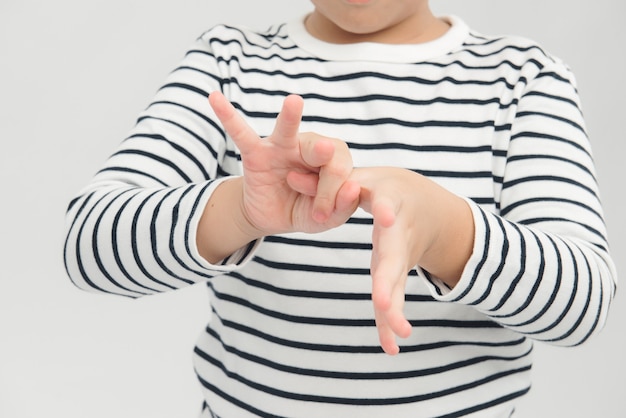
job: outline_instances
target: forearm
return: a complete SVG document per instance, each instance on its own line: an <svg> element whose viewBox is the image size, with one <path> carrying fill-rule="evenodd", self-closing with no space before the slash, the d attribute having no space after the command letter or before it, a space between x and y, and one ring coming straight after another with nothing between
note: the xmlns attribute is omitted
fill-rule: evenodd
<svg viewBox="0 0 626 418"><path fill-rule="evenodd" d="M67 211L67 236L64 251L64 259L67 271L74 284L83 290L137 297L177 289L206 279L215 273L205 266L189 244L194 235L193 225L199 217L197 206L198 202L206 199L212 185L206 183L178 187L160 188L138 188L119 181L95 181L89 189L75 200Z"/></svg>
<svg viewBox="0 0 626 418"><path fill-rule="evenodd" d="M432 185L438 189L432 205L433 222L437 225L436 234L431 244L418 261L418 265L445 283L448 287L452 288L457 284L472 253L474 242L474 222L471 210L467 202L462 198L444 190L440 186Z"/></svg>
<svg viewBox="0 0 626 418"><path fill-rule="evenodd" d="M580 344L601 328L606 318L615 289L615 271L609 255L605 248L595 245L581 237L575 237L575 226L568 232L552 233L509 221L497 215L480 209L477 205L473 205L476 230L474 251L457 286L452 291L433 278L431 282L437 286L433 294L438 299L472 306L499 323L531 338L559 345L570 346Z"/></svg>
<svg viewBox="0 0 626 418"><path fill-rule="evenodd" d="M215 264L245 245L257 239L262 237L262 233L251 226L244 214L243 207L243 178L238 177L223 182L215 190L205 206L197 228L196 237L196 242L199 254L210 263Z"/></svg>

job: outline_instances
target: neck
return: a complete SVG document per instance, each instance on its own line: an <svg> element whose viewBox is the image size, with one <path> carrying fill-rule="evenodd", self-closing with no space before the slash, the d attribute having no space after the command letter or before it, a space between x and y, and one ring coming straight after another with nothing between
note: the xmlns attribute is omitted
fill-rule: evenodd
<svg viewBox="0 0 626 418"><path fill-rule="evenodd" d="M432 41L444 35L449 28L449 24L433 15L429 8L398 20L387 26L369 32L366 26L352 30L348 28L344 28L329 19L321 13L314 11L306 18L305 27L311 35L323 41L336 44L349 44L363 42L371 42L387 44L417 44Z"/></svg>

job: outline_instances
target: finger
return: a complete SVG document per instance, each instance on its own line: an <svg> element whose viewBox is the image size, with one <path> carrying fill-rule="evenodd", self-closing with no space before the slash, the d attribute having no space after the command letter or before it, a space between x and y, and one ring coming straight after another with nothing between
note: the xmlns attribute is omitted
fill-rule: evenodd
<svg viewBox="0 0 626 418"><path fill-rule="evenodd" d="M399 353L400 349L396 341L396 337L390 327L389 327L383 314L377 311L375 314L375 321L378 333L379 339L380 344L383 351L389 355L396 355Z"/></svg>
<svg viewBox="0 0 626 418"><path fill-rule="evenodd" d="M396 280L378 276L377 281L378 285L374 285L372 297L374 304L376 322L381 346L387 354L394 355L400 351L397 342L397 337L406 338L410 336L412 330L410 322L406 319L403 313L405 293L404 286L406 281L400 280L394 285L389 285ZM390 287L392 288L390 295L388 292Z"/></svg>
<svg viewBox="0 0 626 418"><path fill-rule="evenodd" d="M406 276L396 282L392 295L392 302L391 307L386 314L387 321L394 334L401 338L406 338L410 336L411 332L411 324L406 318L403 311L405 302L405 292Z"/></svg>
<svg viewBox="0 0 626 418"><path fill-rule="evenodd" d="M301 194L312 197L316 195L317 191L318 181L318 175L315 173L305 173L292 171L287 174L287 184L295 191Z"/></svg>
<svg viewBox="0 0 626 418"><path fill-rule="evenodd" d="M375 227L373 239L372 266L371 270L373 286L372 288L373 296L373 300L377 308L386 311L394 311L402 315L405 293L405 289L408 272L406 267L408 263L407 259L408 255L404 245L404 241L400 234L393 233L389 229L383 230Z"/></svg>
<svg viewBox="0 0 626 418"><path fill-rule="evenodd" d="M402 239L398 237L396 231L392 228L381 225L380 217L392 217L387 202L374 202L372 210L374 217L374 224L372 236L372 242L373 246L371 264L372 288L372 298L376 308L383 311L390 309L392 305L392 295L394 288L395 282L402 272L402 265L398 260L403 252L401 245Z"/></svg>
<svg viewBox="0 0 626 418"><path fill-rule="evenodd" d="M411 332L411 325L406 319L403 312L405 300L405 289L407 277L408 254L404 245L403 231L397 227L382 227L375 221L373 237L372 269L372 298L376 310L384 320L385 327L390 329L394 334L402 338L408 337Z"/></svg>
<svg viewBox="0 0 626 418"><path fill-rule="evenodd" d="M371 208L374 221L375 225L384 228L388 228L392 227L395 221L396 215L398 209L394 203L390 198L386 197L379 197L374 194Z"/></svg>
<svg viewBox="0 0 626 418"><path fill-rule="evenodd" d="M221 92L215 91L209 95L209 101L216 115L226 131L231 137L242 153L246 153L253 146L258 142L259 137L256 133L245 121L230 102L225 97Z"/></svg>
<svg viewBox="0 0 626 418"><path fill-rule="evenodd" d="M313 168L319 168L331 162L332 159L335 153L335 145L332 139L324 137L309 132L300 133L300 151L302 159L305 163Z"/></svg>
<svg viewBox="0 0 626 418"><path fill-rule="evenodd" d="M346 181L341 187L337 195L335 208L328 220L324 225L328 225L332 227L343 224L349 219L358 207L359 202L360 188L358 183L351 181Z"/></svg>
<svg viewBox="0 0 626 418"><path fill-rule="evenodd" d="M317 222L322 223L328 220L331 216L336 206L339 191L348 178L352 170L352 160L347 147L343 146L339 150L336 145L336 141L316 135L303 133L300 137L301 139L301 155L305 163L314 168L319 168L319 180L316 194L313 206L313 217Z"/></svg>
<svg viewBox="0 0 626 418"><path fill-rule="evenodd" d="M385 228L389 228L395 223L396 215L401 204L400 199L396 199L397 203L389 196L384 195L385 191L381 191L373 188L368 179L362 175L363 171L357 168L352 171L350 179L360 184L361 188L359 205L367 212L373 216L374 224L379 227Z"/></svg>
<svg viewBox="0 0 626 418"><path fill-rule="evenodd" d="M334 208L336 195L341 186L342 180L332 178L333 171L331 167L326 165L332 162L335 151L335 144L329 139L303 132L300 136L300 151L303 161L308 165L314 169L319 169L318 176L318 182L313 207L313 219L319 223L323 223L328 220Z"/></svg>
<svg viewBox="0 0 626 418"><path fill-rule="evenodd" d="M348 180L349 181L344 182L337 194L335 209L340 214L350 212L346 218L352 214L357 208L359 203L360 189L360 185L356 182Z"/></svg>
<svg viewBox="0 0 626 418"><path fill-rule="evenodd" d="M272 134L270 138L272 142L279 146L286 147L290 147L294 145L298 134L304 105L302 97L295 95L289 95L284 99L281 111L277 117L275 126Z"/></svg>

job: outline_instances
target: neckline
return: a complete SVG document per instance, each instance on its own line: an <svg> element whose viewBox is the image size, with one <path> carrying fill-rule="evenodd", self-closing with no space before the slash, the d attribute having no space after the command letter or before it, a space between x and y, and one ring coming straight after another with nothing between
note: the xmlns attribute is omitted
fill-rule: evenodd
<svg viewBox="0 0 626 418"><path fill-rule="evenodd" d="M309 34L305 27L304 22L307 16L302 16L287 23L287 33L297 46L323 60L336 61L364 61L375 62L408 63L421 62L444 55L460 47L469 35L469 28L461 19L455 16L448 16L443 18L450 24L450 28L443 36L428 42L416 44L386 44L370 42L365 42L350 44L335 44L322 41Z"/></svg>

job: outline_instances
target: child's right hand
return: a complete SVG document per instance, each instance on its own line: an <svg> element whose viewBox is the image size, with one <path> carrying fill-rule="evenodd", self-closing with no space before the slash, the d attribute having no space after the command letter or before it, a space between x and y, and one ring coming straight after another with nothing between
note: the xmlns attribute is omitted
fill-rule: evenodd
<svg viewBox="0 0 626 418"><path fill-rule="evenodd" d="M240 207L232 207L233 211L240 209L244 220L242 228L256 238L266 235L298 231L312 233L330 229L343 224L357 208L360 188L356 182L347 180L353 169L351 156L347 145L342 141L310 133L298 133L304 104L299 96L290 96L285 99L273 132L269 137L261 139L220 92L214 92L208 98L215 113L241 152L244 176L241 181L242 189ZM307 179L307 190L297 190L290 186L291 178L298 182L302 179Z"/></svg>

